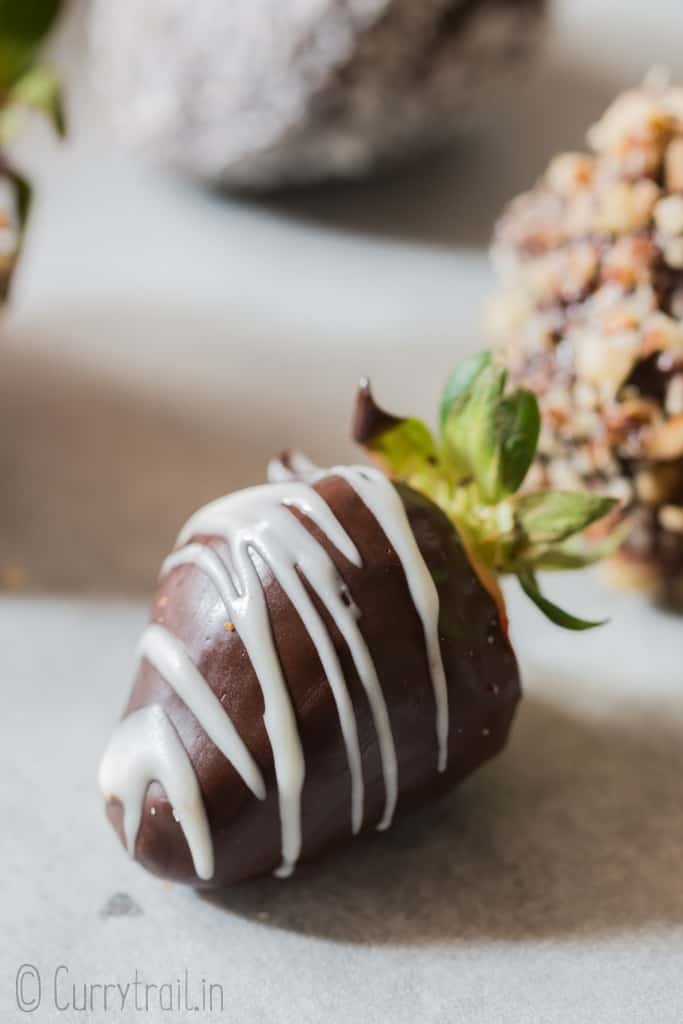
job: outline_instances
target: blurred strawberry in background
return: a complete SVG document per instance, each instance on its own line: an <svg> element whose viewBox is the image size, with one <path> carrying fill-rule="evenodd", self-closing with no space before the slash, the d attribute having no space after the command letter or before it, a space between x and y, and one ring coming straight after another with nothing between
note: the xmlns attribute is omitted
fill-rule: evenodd
<svg viewBox="0 0 683 1024"><path fill-rule="evenodd" d="M410 0L268 0L206 0L195 4L180 0L96 0L90 28L94 82L117 132L145 151L206 181L253 190L334 178L359 178L378 168L447 142L461 126L474 95L492 84L499 88L527 65L541 24L545 0L441 0L421 4Z"/></svg>

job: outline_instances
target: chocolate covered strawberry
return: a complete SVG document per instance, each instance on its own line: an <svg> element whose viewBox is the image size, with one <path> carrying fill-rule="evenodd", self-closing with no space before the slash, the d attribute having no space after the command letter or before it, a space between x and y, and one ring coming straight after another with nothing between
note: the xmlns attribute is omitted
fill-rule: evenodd
<svg viewBox="0 0 683 1024"><path fill-rule="evenodd" d="M599 553L573 538L612 508L610 498L558 492L519 497L516 492L534 456L539 426L537 402L529 392L505 393L505 373L481 355L467 362L451 377L444 396L438 441L420 421L389 416L376 406L366 385L359 391L354 434L387 470L358 465L319 470L301 456L285 455L270 466L271 483L221 498L193 514L163 566L150 621L140 643L140 665L128 707L105 752L98 775L110 818L131 854L153 872L196 884L219 886L272 871L284 878L298 865L370 828L386 829L397 814L447 789L502 748L521 692L497 575L514 572L531 598L555 621L572 629L593 626L560 610L541 595L534 572L541 567L585 564Z"/></svg>

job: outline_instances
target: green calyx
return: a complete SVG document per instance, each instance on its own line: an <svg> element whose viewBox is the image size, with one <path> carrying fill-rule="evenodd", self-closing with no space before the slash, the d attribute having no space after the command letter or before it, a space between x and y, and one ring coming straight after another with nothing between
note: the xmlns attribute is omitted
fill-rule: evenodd
<svg viewBox="0 0 683 1024"><path fill-rule="evenodd" d="M0 108L0 146L4 146L18 133L31 113L36 112L44 114L50 121L60 137L65 135L65 122L59 78L51 68L41 66L30 69L10 87Z"/></svg>
<svg viewBox="0 0 683 1024"><path fill-rule="evenodd" d="M7 144L20 130L29 116L35 112L46 115L60 137L64 135L65 123L59 79L53 69L39 63L43 44L57 17L61 6L61 0L0 0L0 172L12 185L16 199L19 240L21 242L30 207L31 189L25 178L9 165L3 152Z"/></svg>
<svg viewBox="0 0 683 1024"><path fill-rule="evenodd" d="M61 136L64 132L64 117L58 78L54 71L40 63L42 46L56 19L61 6L61 0L0 0L0 145L5 145L21 126L27 114L35 110L46 115Z"/></svg>
<svg viewBox="0 0 683 1024"><path fill-rule="evenodd" d="M545 615L557 624L570 629L587 629L602 623L580 619L559 608L542 595L535 575L538 570L579 568L590 564L614 551L623 538L615 531L603 543L589 544L581 534L615 507L616 500L587 492L550 491L518 493L534 458L540 431L540 415L536 398L529 390L508 391L506 371L493 363L490 353L479 353L459 365L447 380L440 407L440 427L438 439L420 419L395 417L383 412L374 402L367 382L360 389L353 436L382 464L391 477L404 482L433 500L455 525L474 561L496 574L516 574L523 589Z"/></svg>

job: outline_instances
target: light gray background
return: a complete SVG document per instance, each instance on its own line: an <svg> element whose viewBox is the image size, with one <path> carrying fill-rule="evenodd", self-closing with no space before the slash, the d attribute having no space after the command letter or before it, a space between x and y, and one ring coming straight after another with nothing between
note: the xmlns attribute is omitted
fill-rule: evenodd
<svg viewBox="0 0 683 1024"><path fill-rule="evenodd" d="M387 404L428 415L450 364L478 343L479 306L492 283L484 251L493 217L507 196L530 182L556 147L573 146L616 89L639 78L653 62L669 63L682 79L680 0L565 0L554 5L548 49L523 86L490 103L450 158L430 161L383 182L262 202L218 199L136 163L116 151L78 95L75 137L60 149L38 128L17 152L38 182L36 212L12 307L3 327L0 385L0 568L18 562L28 573L28 588L0 599L0 1020L17 1021L14 981L20 963L33 963L43 975L43 1002L34 1020L204 1020L204 1014L58 1011L51 989L54 970L63 963L76 984L132 981L135 970L158 985L189 972L195 989L203 977L224 987L226 1021L242 1024L332 1021L450 1024L454 1022L683 1022L683 651L681 623L635 596L607 592L594 578L556 581L552 589L578 611L610 613L613 624L595 635L574 637L552 629L512 594L514 629L528 693L509 750L443 803L294 880L245 885L215 903L147 877L127 861L104 823L94 781L97 758L127 693L135 644L158 563L184 516L205 499L259 478L269 453L284 443L300 444L322 461L346 457L349 402L358 375L368 371Z"/></svg>

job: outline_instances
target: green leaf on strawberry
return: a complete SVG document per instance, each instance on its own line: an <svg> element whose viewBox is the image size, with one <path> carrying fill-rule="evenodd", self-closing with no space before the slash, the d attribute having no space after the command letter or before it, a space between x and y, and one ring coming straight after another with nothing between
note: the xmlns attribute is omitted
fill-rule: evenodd
<svg viewBox="0 0 683 1024"><path fill-rule="evenodd" d="M604 517L614 505L614 500L601 495L588 492L548 491L541 491L520 496L515 503L516 515L523 530L532 544L553 544L561 542L583 530L594 522Z"/></svg>
<svg viewBox="0 0 683 1024"><path fill-rule="evenodd" d="M61 5L61 0L0 0L0 90L5 97L19 79L34 66L44 40L54 23Z"/></svg>
<svg viewBox="0 0 683 1024"><path fill-rule="evenodd" d="M622 538L613 534L599 544L589 544L582 535L586 528L609 514L616 504L614 499L585 492L548 491L518 494L535 455L540 429L540 414L535 396L529 390L509 390L506 371L495 364L487 352L469 358L452 373L444 390L440 407L440 433L438 440L420 419L396 417L379 408L366 381L359 392L353 436L378 461L390 476L411 486L431 499L445 512L462 537L474 564L489 573L516 575L525 592L548 618L567 629L586 629L601 624L584 620L561 610L542 595L534 573L539 569L583 567L612 552Z"/></svg>
<svg viewBox="0 0 683 1024"><path fill-rule="evenodd" d="M25 74L8 90L6 102L0 109L0 145L5 145L21 128L29 115L33 112L41 113L47 117L60 137L65 135L65 119L60 82L55 72L48 67L35 67Z"/></svg>
<svg viewBox="0 0 683 1024"><path fill-rule="evenodd" d="M0 175L10 184L14 197L14 211L6 211L15 235L13 251L0 280L0 299L5 300L9 289L13 270L23 242L25 228L31 204L31 188L29 182L10 165L5 150L8 142L20 131L31 112L41 113L48 118L59 135L64 136L65 120L60 85L56 72L39 63L41 51L47 35L52 28L61 6L61 0L0 0Z"/></svg>
<svg viewBox="0 0 683 1024"><path fill-rule="evenodd" d="M564 628L576 631L583 631L603 625L609 620L584 620L565 611L546 598L541 592L534 573L526 572L518 575L521 586L526 594L550 621Z"/></svg>

